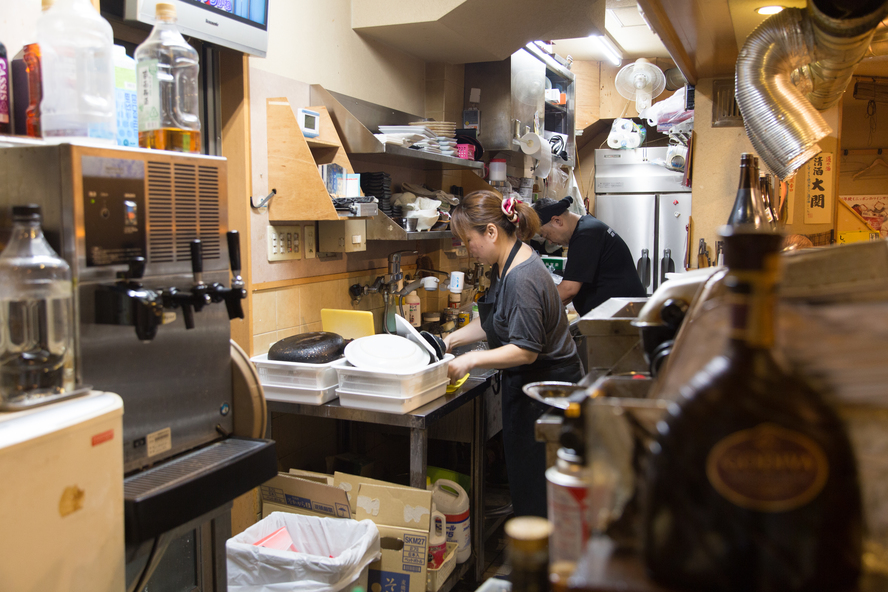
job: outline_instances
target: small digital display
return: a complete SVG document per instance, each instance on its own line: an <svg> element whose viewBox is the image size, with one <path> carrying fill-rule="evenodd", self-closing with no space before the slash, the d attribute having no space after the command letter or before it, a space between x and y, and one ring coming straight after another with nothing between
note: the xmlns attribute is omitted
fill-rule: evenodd
<svg viewBox="0 0 888 592"><path fill-rule="evenodd" d="M213 12L222 13L228 17L256 26L263 29L267 29L267 12L268 0L179 0L186 3L199 6Z"/></svg>
<svg viewBox="0 0 888 592"><path fill-rule="evenodd" d="M315 117L311 115L305 114L304 119L305 122L304 127L311 129L316 129L316 121L317 121Z"/></svg>

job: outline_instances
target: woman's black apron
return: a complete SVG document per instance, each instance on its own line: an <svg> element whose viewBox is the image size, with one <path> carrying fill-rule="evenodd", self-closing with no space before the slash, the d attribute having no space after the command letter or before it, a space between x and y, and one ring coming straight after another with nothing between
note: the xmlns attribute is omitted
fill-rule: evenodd
<svg viewBox="0 0 888 592"><path fill-rule="evenodd" d="M515 516L532 515L547 517L545 472L546 468L545 444L535 440L534 432L536 419L551 408L523 394L522 385L535 381L550 380L577 382L582 379L582 368L579 356L564 362L548 364L536 362L528 366L503 370L501 374L503 437L508 477ZM499 276L491 274L491 286L484 300L478 302L481 325L487 337L489 349L494 349L505 345L500 341L494 328L494 320L501 284L523 242L517 239Z"/></svg>

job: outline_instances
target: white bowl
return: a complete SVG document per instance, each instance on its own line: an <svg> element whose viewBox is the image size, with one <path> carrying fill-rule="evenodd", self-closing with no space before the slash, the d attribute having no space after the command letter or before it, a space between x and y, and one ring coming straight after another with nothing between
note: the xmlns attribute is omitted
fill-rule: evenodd
<svg viewBox="0 0 888 592"><path fill-rule="evenodd" d="M417 218L417 231L429 230L437 221L439 217L439 213L437 209L433 210L415 210L407 212L406 216L409 218Z"/></svg>
<svg viewBox="0 0 888 592"><path fill-rule="evenodd" d="M355 339L345 347L345 356L348 362L356 367L379 372L389 372L394 371L400 373L415 372L429 365L430 358L429 353L407 338L396 335L378 334Z"/></svg>

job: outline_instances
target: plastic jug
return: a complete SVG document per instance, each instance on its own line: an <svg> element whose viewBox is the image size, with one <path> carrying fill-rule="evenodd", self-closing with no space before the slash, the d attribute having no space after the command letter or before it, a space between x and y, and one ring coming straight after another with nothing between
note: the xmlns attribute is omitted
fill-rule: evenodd
<svg viewBox="0 0 888 592"><path fill-rule="evenodd" d="M444 559L446 553L447 537L447 521L445 515L436 509L434 502L432 505L431 521L429 537L428 566L431 569L439 569Z"/></svg>
<svg viewBox="0 0 888 592"><path fill-rule="evenodd" d="M114 49L115 89L115 97L117 124L117 143L121 146L138 147L138 124L136 86L136 61L126 54L126 48L115 44Z"/></svg>
<svg viewBox="0 0 888 592"><path fill-rule="evenodd" d="M42 99L40 107L40 118L43 137L60 141L72 138L96 144L114 144L116 140L116 122L113 57L113 34L111 26L96 10L89 0L56 0L55 4L45 12L37 22L37 40L40 49L42 72Z"/></svg>
<svg viewBox="0 0 888 592"><path fill-rule="evenodd" d="M146 148L196 153L201 151L198 81L199 77L199 61L197 51L187 43L177 28L176 6L172 4L160 2L156 4L155 25L150 35L135 51L137 74L139 145Z"/></svg>
<svg viewBox="0 0 888 592"><path fill-rule="evenodd" d="M440 479L433 484L432 491L433 501L437 507L445 516L447 523L447 542L458 543L457 556L457 563L463 563L471 557L471 533L469 503L469 497L463 488L454 481Z"/></svg>

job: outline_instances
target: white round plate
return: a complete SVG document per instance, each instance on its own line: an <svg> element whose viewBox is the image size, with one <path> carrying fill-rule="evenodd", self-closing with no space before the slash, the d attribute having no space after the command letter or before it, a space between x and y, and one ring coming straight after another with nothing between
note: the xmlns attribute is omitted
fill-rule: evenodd
<svg viewBox="0 0 888 592"><path fill-rule="evenodd" d="M406 338L395 335L383 334L360 337L352 341L345 348L345 356L348 362L359 368L380 372L395 372L401 374L419 371L429 364L429 353L418 345Z"/></svg>

